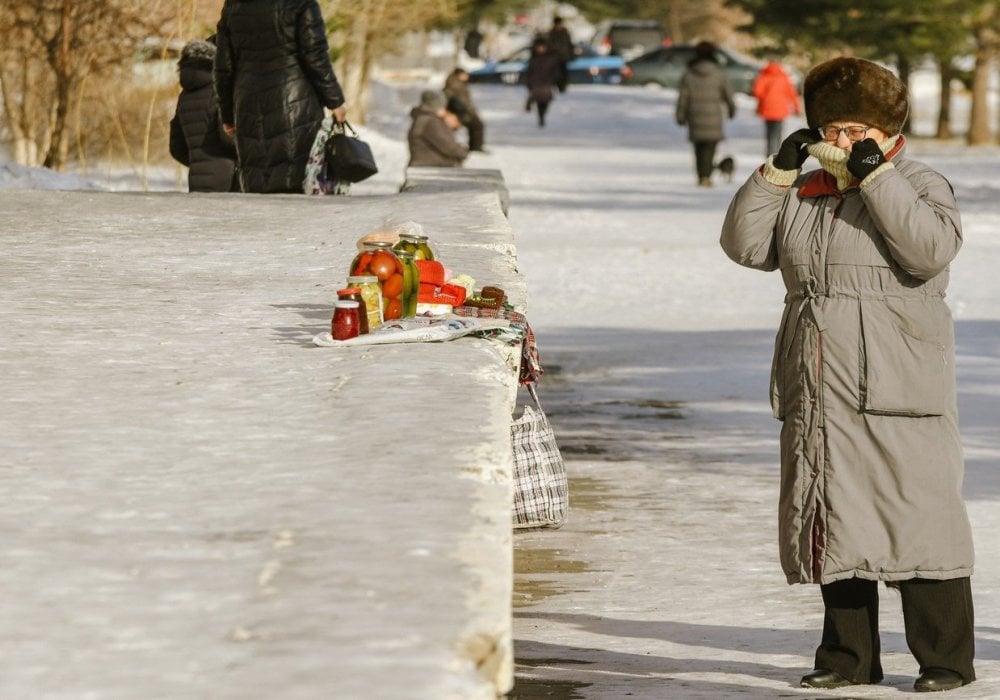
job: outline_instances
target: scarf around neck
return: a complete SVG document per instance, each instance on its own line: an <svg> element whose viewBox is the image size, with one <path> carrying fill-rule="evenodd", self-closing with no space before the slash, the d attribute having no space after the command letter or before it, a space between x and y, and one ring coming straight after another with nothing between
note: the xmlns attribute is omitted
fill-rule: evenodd
<svg viewBox="0 0 1000 700"><path fill-rule="evenodd" d="M837 187L840 191L847 189L856 179L847 168L847 162L850 154L846 151L829 142L822 141L809 145L807 149L810 154L818 160L822 168L836 179ZM879 146L884 155L889 153L896 145L901 135L897 134L883 141Z"/></svg>

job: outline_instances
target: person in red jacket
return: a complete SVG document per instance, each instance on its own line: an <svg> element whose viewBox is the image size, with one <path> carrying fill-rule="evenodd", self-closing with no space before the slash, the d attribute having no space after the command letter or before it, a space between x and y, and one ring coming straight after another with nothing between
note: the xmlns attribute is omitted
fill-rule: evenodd
<svg viewBox="0 0 1000 700"><path fill-rule="evenodd" d="M766 149L765 156L777 153L782 139L782 122L791 115L800 115L801 111L799 95L793 83L778 61L773 60L768 62L758 75L752 87L752 95L758 99L757 114L765 121Z"/></svg>

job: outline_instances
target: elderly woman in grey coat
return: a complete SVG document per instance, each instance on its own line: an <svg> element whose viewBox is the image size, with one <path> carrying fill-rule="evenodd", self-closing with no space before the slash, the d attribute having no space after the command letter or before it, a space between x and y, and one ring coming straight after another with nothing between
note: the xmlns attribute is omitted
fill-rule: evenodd
<svg viewBox="0 0 1000 700"><path fill-rule="evenodd" d="M775 417L781 420L779 518L780 559L789 583L819 583L825 608L824 627L813 670L800 681L805 687L826 688L881 682L877 581L899 589L908 646L919 665L916 691L949 690L973 681L974 630L970 576L974 568L971 530L962 496L963 460L957 419L953 322L944 300L951 262L963 242L959 214L950 183L926 165L906 158L902 127L908 115L907 89L889 70L857 58L837 58L814 67L803 83L808 127L791 134L738 191L729 207L721 237L722 248L735 263L762 271L780 271L787 291L772 367L771 402ZM800 172L810 154L822 169Z"/></svg>
<svg viewBox="0 0 1000 700"><path fill-rule="evenodd" d="M709 187L713 184L711 178L715 165L715 156L718 143L724 139L724 119L734 117L736 110L732 87L716 56L716 46L710 42L702 41L695 46L695 54L681 78L675 114L677 123L688 127L688 137L693 146L698 186Z"/></svg>

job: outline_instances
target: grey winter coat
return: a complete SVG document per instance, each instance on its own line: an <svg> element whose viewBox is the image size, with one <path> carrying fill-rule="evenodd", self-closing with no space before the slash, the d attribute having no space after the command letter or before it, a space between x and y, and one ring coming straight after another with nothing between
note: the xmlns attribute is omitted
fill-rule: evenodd
<svg viewBox="0 0 1000 700"><path fill-rule="evenodd" d="M725 138L723 126L726 118L732 118L737 113L732 88L724 71L714 60L704 58L693 61L682 76L679 88L676 109L676 120L679 125L687 125L689 140L693 142L718 142Z"/></svg>
<svg viewBox="0 0 1000 700"><path fill-rule="evenodd" d="M771 400L775 417L782 420L779 513L780 560L789 583L827 583L853 577L871 580L948 579L969 576L974 568L971 532L962 496L963 460L957 420L953 322L944 298L949 276L948 267L963 242L959 214L949 182L923 164L902 157L902 138L884 171L841 194L828 172L803 173L789 189L773 185L758 170L737 192L724 221L721 244L728 256L739 264L756 269L781 272L787 293L773 358Z"/></svg>
<svg viewBox="0 0 1000 700"><path fill-rule="evenodd" d="M343 104L344 98L330 61L325 25L316 0L227 0L217 27L217 52L215 66L215 81L223 122L235 125L243 191L260 193L281 192L303 192L303 182L309 153L324 116L324 107L335 108Z"/></svg>
<svg viewBox="0 0 1000 700"><path fill-rule="evenodd" d="M408 142L410 154L409 166L460 167L468 155L468 148L456 140L454 132L436 112L426 107L418 106L411 110L411 126L408 132Z"/></svg>

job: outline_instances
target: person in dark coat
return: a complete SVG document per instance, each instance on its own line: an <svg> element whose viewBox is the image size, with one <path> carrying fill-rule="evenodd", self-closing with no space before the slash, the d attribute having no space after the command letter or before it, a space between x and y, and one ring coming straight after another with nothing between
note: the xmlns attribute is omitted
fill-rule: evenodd
<svg viewBox="0 0 1000 700"><path fill-rule="evenodd" d="M555 16L550 30L547 37L552 51L559 59L559 78L557 82L557 87L560 93L566 92L569 80L568 64L574 59L575 48L570 34L565 25L562 17Z"/></svg>
<svg viewBox="0 0 1000 700"><path fill-rule="evenodd" d="M534 104L537 110L539 127L544 127L548 108L554 96L554 90L558 84L560 73L558 57L551 51L548 40L542 36L534 40L532 47L532 53L525 71L525 82L529 92L529 96L526 105L526 111L530 111Z"/></svg>
<svg viewBox="0 0 1000 700"><path fill-rule="evenodd" d="M240 191L236 174L236 152L233 140L223 129L214 89L212 73L216 47L211 41L193 40L184 46L178 64L181 92L178 98L175 114L170 123L169 149L173 158L188 168L188 188L190 192L217 192Z"/></svg>
<svg viewBox="0 0 1000 700"><path fill-rule="evenodd" d="M715 44L703 40L695 46L695 55L681 79L676 110L676 120L679 125L687 126L694 151L698 186L712 187L711 177L714 169L715 155L718 143L724 139L724 120L735 116L736 108L732 88L726 75L717 61Z"/></svg>
<svg viewBox="0 0 1000 700"><path fill-rule="evenodd" d="M325 115L324 108L330 109L336 122L346 120L343 92L331 64L324 20L316 0L227 0L217 27L218 50L215 63L215 81L223 123L235 136L240 166L240 178L243 191L258 193L302 192L306 166L311 148Z"/></svg>
<svg viewBox="0 0 1000 700"><path fill-rule="evenodd" d="M824 609L823 628L813 667L799 682L805 687L826 689L881 682L878 582L898 589L907 644L919 667L915 692L948 691L974 681L975 627L971 581L975 559L972 532L962 492L964 466L956 394L954 322L945 299L950 267L964 240L958 206L949 180L925 164L908 158L902 129L910 111L907 86L886 68L862 59L841 56L813 67L803 82L807 127L793 132L737 192L725 217L720 243L727 256L744 267L780 273L785 287L783 314L775 342L770 382L773 416L781 421L778 526L780 560L788 583L819 584ZM802 170L811 155L821 167Z"/></svg>
<svg viewBox="0 0 1000 700"><path fill-rule="evenodd" d="M468 149L456 140L453 130L459 126L458 118L446 110L447 99L442 91L426 90L421 95L421 103L411 111L412 122L407 136L410 154L408 166L460 167L468 155Z"/></svg>
<svg viewBox="0 0 1000 700"><path fill-rule="evenodd" d="M457 66L449 75L446 80L443 91L447 99L447 110L454 114L466 129L468 134L468 146L470 151L477 151L484 152L485 127L473 101L468 84L469 80L469 72Z"/></svg>

